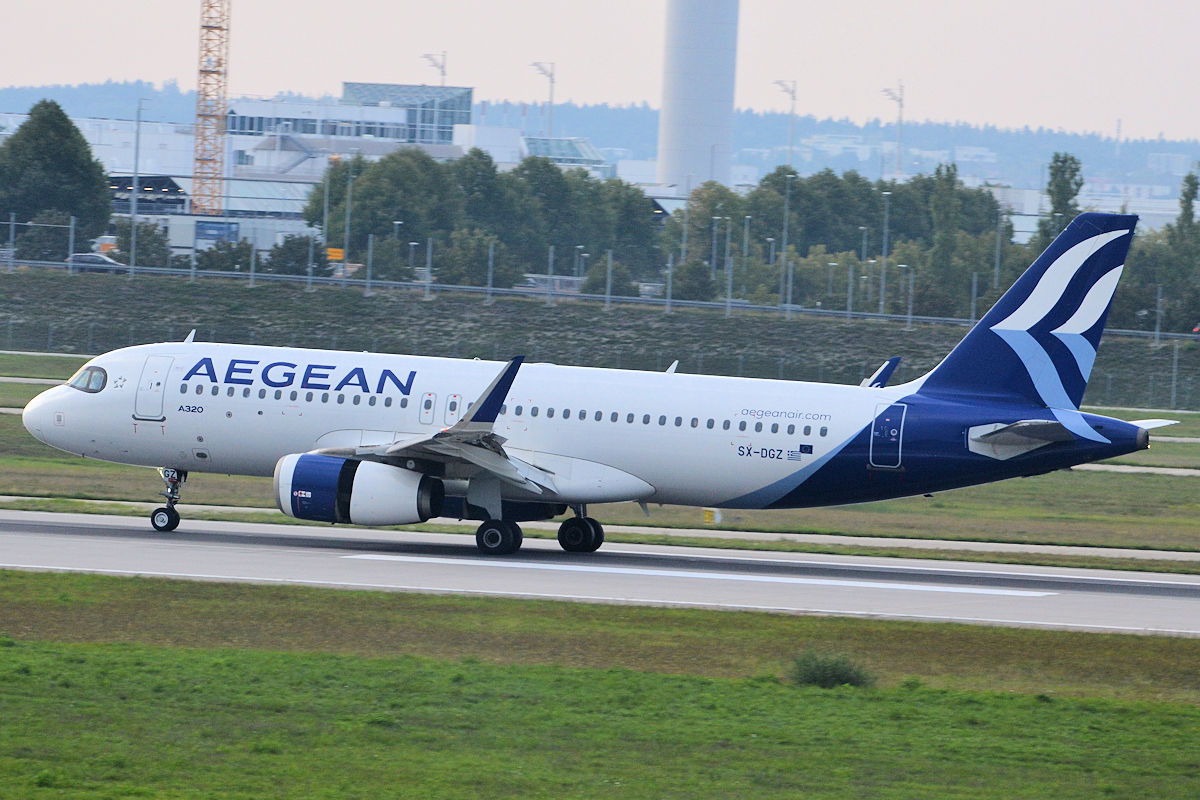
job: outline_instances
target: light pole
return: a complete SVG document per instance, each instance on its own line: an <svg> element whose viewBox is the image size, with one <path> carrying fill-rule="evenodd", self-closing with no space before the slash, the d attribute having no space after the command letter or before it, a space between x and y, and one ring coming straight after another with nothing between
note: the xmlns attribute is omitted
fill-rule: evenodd
<svg viewBox="0 0 1200 800"><path fill-rule="evenodd" d="M530 65L537 70L548 79L549 85L549 94L547 130L547 138L553 138L553 111L555 76L555 62L534 62Z"/></svg>
<svg viewBox="0 0 1200 800"><path fill-rule="evenodd" d="M732 277L731 240L731 217L725 217L726 229L726 237L724 267L726 275L727 291L725 315L727 319L731 314L732 288Z"/></svg>
<svg viewBox="0 0 1200 800"><path fill-rule="evenodd" d="M790 97L791 103L789 114L788 145L788 167L792 169L793 163L793 152L794 130L795 111L797 90L795 80L788 81L780 80L776 80L775 83L782 91Z"/></svg>
<svg viewBox="0 0 1200 800"><path fill-rule="evenodd" d="M135 121L135 135L133 168L130 211L130 253L129 276L133 277L135 271L137 258L137 233L139 185L140 139L140 133L142 112L145 99L140 97L138 100Z"/></svg>
<svg viewBox="0 0 1200 800"><path fill-rule="evenodd" d="M858 226L858 230L862 233L861 259L864 263L867 259L868 233L869 229L865 226Z"/></svg>
<svg viewBox="0 0 1200 800"><path fill-rule="evenodd" d="M884 203L883 236L882 243L881 271L880 284L879 313L883 314L885 310L886 286L886 274L889 238L889 221L890 199L892 193L889 191L882 192Z"/></svg>
<svg viewBox="0 0 1200 800"><path fill-rule="evenodd" d="M715 280L717 257L718 227L721 217L717 216L712 217L711 247L710 270L710 275L711 279Z"/></svg>
<svg viewBox="0 0 1200 800"><path fill-rule="evenodd" d="M584 245L577 245L574 247L573 260L573 273L576 278L580 277L580 256L584 249Z"/></svg>
<svg viewBox="0 0 1200 800"><path fill-rule="evenodd" d="M415 267L415 249L419 242L415 241L409 241L409 257L408 262L409 268L413 270L413 277L416 278Z"/></svg>
<svg viewBox="0 0 1200 800"><path fill-rule="evenodd" d="M587 260L590 256L590 253L585 252L580 254L580 262L582 274L585 275L587 274Z"/></svg>
<svg viewBox="0 0 1200 800"><path fill-rule="evenodd" d="M767 237L766 240L769 246L769 256L768 265L773 267L775 260L775 237Z"/></svg>
<svg viewBox="0 0 1200 800"><path fill-rule="evenodd" d="M399 242L400 239L400 230L402 225L404 224L403 221L395 220L397 221L393 221L393 229L394 239Z"/></svg>
<svg viewBox="0 0 1200 800"><path fill-rule="evenodd" d="M832 298L833 280L833 269L837 266L837 262L827 262L828 271L827 292L827 296Z"/></svg>
<svg viewBox="0 0 1200 800"><path fill-rule="evenodd" d="M353 160L349 165L345 213L344 231L342 281L344 287L348 273L348 268L350 248L350 232L352 199L352 195L354 180Z"/></svg>
<svg viewBox="0 0 1200 800"><path fill-rule="evenodd" d="M796 173L788 172L785 181L785 200L781 247L783 262L780 275L780 305L785 306L784 294L786 273L789 265L788 246L788 236L790 212L790 184ZM790 300L790 296L786 299Z"/></svg>
<svg viewBox="0 0 1200 800"><path fill-rule="evenodd" d="M899 264L897 268L901 270L902 277L906 269L908 272L908 280L909 284L908 291L907 318L905 331L912 331L913 301L915 274L915 269L910 269L908 265L904 264Z"/></svg>

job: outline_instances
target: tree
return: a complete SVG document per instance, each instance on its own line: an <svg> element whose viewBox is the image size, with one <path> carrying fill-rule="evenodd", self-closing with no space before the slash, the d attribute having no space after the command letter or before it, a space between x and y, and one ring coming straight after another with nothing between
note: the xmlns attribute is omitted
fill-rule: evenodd
<svg viewBox="0 0 1200 800"><path fill-rule="evenodd" d="M959 217L960 203L957 190L959 185L956 165L938 165L935 171L929 206L933 230L933 246L930 256L930 263L934 279L948 284L955 278L952 274L956 243L959 231Z"/></svg>
<svg viewBox="0 0 1200 800"><path fill-rule="evenodd" d="M605 295L608 288L608 268L606 259L598 259L588 270L587 278L582 285L581 292L585 294ZM637 297L639 292L637 285L633 282L630 270L624 264L614 261L612 271L611 296Z"/></svg>
<svg viewBox="0 0 1200 800"><path fill-rule="evenodd" d="M280 274L299 275L306 275L311 251L314 275L324 275L328 273L328 265L324 249L315 237L300 235L287 235L268 252L264 267L268 271Z"/></svg>
<svg viewBox="0 0 1200 800"><path fill-rule="evenodd" d="M673 278L673 294L676 299L707 301L712 300L716 294L716 286L711 276L709 266L698 257L690 257L687 261L675 268Z"/></svg>
<svg viewBox="0 0 1200 800"><path fill-rule="evenodd" d="M139 222L137 230L137 250L138 264L144 266L171 266L171 254L167 234L158 224L151 222ZM128 261L131 250L131 224L129 219L118 219L115 224L117 240L117 249L123 256L123 260Z"/></svg>
<svg viewBox="0 0 1200 800"><path fill-rule="evenodd" d="M1082 166L1078 158L1067 153L1055 152L1049 166L1049 176L1046 190L1050 204L1050 216L1039 220L1036 250L1042 250L1080 211L1076 198L1083 185Z"/></svg>
<svg viewBox="0 0 1200 800"><path fill-rule="evenodd" d="M197 251L196 257L198 269L205 270L228 271L240 271L249 272L253 249L251 244L248 240L242 239L235 243L227 241L218 241L211 248Z"/></svg>
<svg viewBox="0 0 1200 800"><path fill-rule="evenodd" d="M1200 184L1196 174L1192 172L1186 175L1181 186L1180 201L1180 213L1176 225L1182 231L1190 231L1195 224L1194 209Z"/></svg>
<svg viewBox="0 0 1200 800"><path fill-rule="evenodd" d="M509 258L506 250L495 235L480 229L457 229L451 234L449 247L440 251L436 257L436 270L439 283L481 286L487 285L489 246L495 244L492 281L494 287L511 287L521 279L522 269Z"/></svg>
<svg viewBox="0 0 1200 800"><path fill-rule="evenodd" d="M64 261L68 255L69 233L69 217L66 213L55 210L44 210L35 215L31 221L32 225L26 226L15 238L16 257L23 259L47 261Z"/></svg>
<svg viewBox="0 0 1200 800"><path fill-rule="evenodd" d="M94 158L86 141L56 102L44 100L32 106L28 118L0 147L0 208L16 214L18 220L30 220L41 211L55 210L77 218L77 240L85 242L103 233L111 214L111 200L106 173L100 162Z"/></svg>

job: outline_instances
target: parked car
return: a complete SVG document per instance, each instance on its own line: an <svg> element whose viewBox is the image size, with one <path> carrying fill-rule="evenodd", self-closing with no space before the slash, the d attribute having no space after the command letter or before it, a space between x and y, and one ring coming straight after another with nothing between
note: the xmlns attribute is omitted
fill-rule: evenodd
<svg viewBox="0 0 1200 800"><path fill-rule="evenodd" d="M70 267L82 272L119 272L127 269L128 267L103 254L97 253L77 253L69 256L67 262Z"/></svg>

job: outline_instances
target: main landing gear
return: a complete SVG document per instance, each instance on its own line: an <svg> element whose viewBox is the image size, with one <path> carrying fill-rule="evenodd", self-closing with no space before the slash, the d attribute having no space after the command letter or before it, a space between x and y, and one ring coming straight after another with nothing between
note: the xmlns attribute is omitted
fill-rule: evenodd
<svg viewBox="0 0 1200 800"><path fill-rule="evenodd" d="M567 552L594 552L604 543L604 532L600 523L594 519L583 515L583 510L577 509L577 516L565 520L560 526L557 537L560 545Z"/></svg>
<svg viewBox="0 0 1200 800"><path fill-rule="evenodd" d="M187 472L170 468L159 468L159 473L166 487L165 491L159 493L167 499L167 505L154 510L149 518L155 530L161 532L169 532L175 530L180 522L180 514L174 509L180 498L180 487L186 482Z"/></svg>
<svg viewBox="0 0 1200 800"><path fill-rule="evenodd" d="M599 522L592 518L584 516L585 510L581 507L576 509L577 516L569 518L562 523L558 531L557 540L564 551L586 553L596 551L603 543L605 538L603 528ZM515 522L504 520L490 519L481 524L476 533L477 548L483 553L489 555L506 555L519 551L523 542L523 534L520 528Z"/></svg>

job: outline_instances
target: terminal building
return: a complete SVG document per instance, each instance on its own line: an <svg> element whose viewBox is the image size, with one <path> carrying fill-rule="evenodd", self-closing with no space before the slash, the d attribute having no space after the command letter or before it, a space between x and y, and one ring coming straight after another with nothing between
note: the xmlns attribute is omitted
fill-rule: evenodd
<svg viewBox="0 0 1200 800"><path fill-rule="evenodd" d="M332 159L362 157L373 161L404 148L418 148L439 161L453 161L475 146L489 153L501 170L513 168L529 155L543 156L565 168L582 168L599 177L610 177L615 171L587 139L527 136L518 128L475 125L472 118L473 88L462 87L345 82L341 98L313 103L290 100L238 99L229 101L226 119L223 218L237 221L238 234L264 253L288 235L314 233L302 219L302 210ZM198 222L213 222L214 217L190 215L195 131L191 123L141 122L140 137L134 120L75 118L74 122L109 175L116 214L130 214L136 158L139 220L155 221L167 229L172 250L178 254L211 244L211 237L197 235ZM26 114L0 114L0 130L13 131L24 122Z"/></svg>

